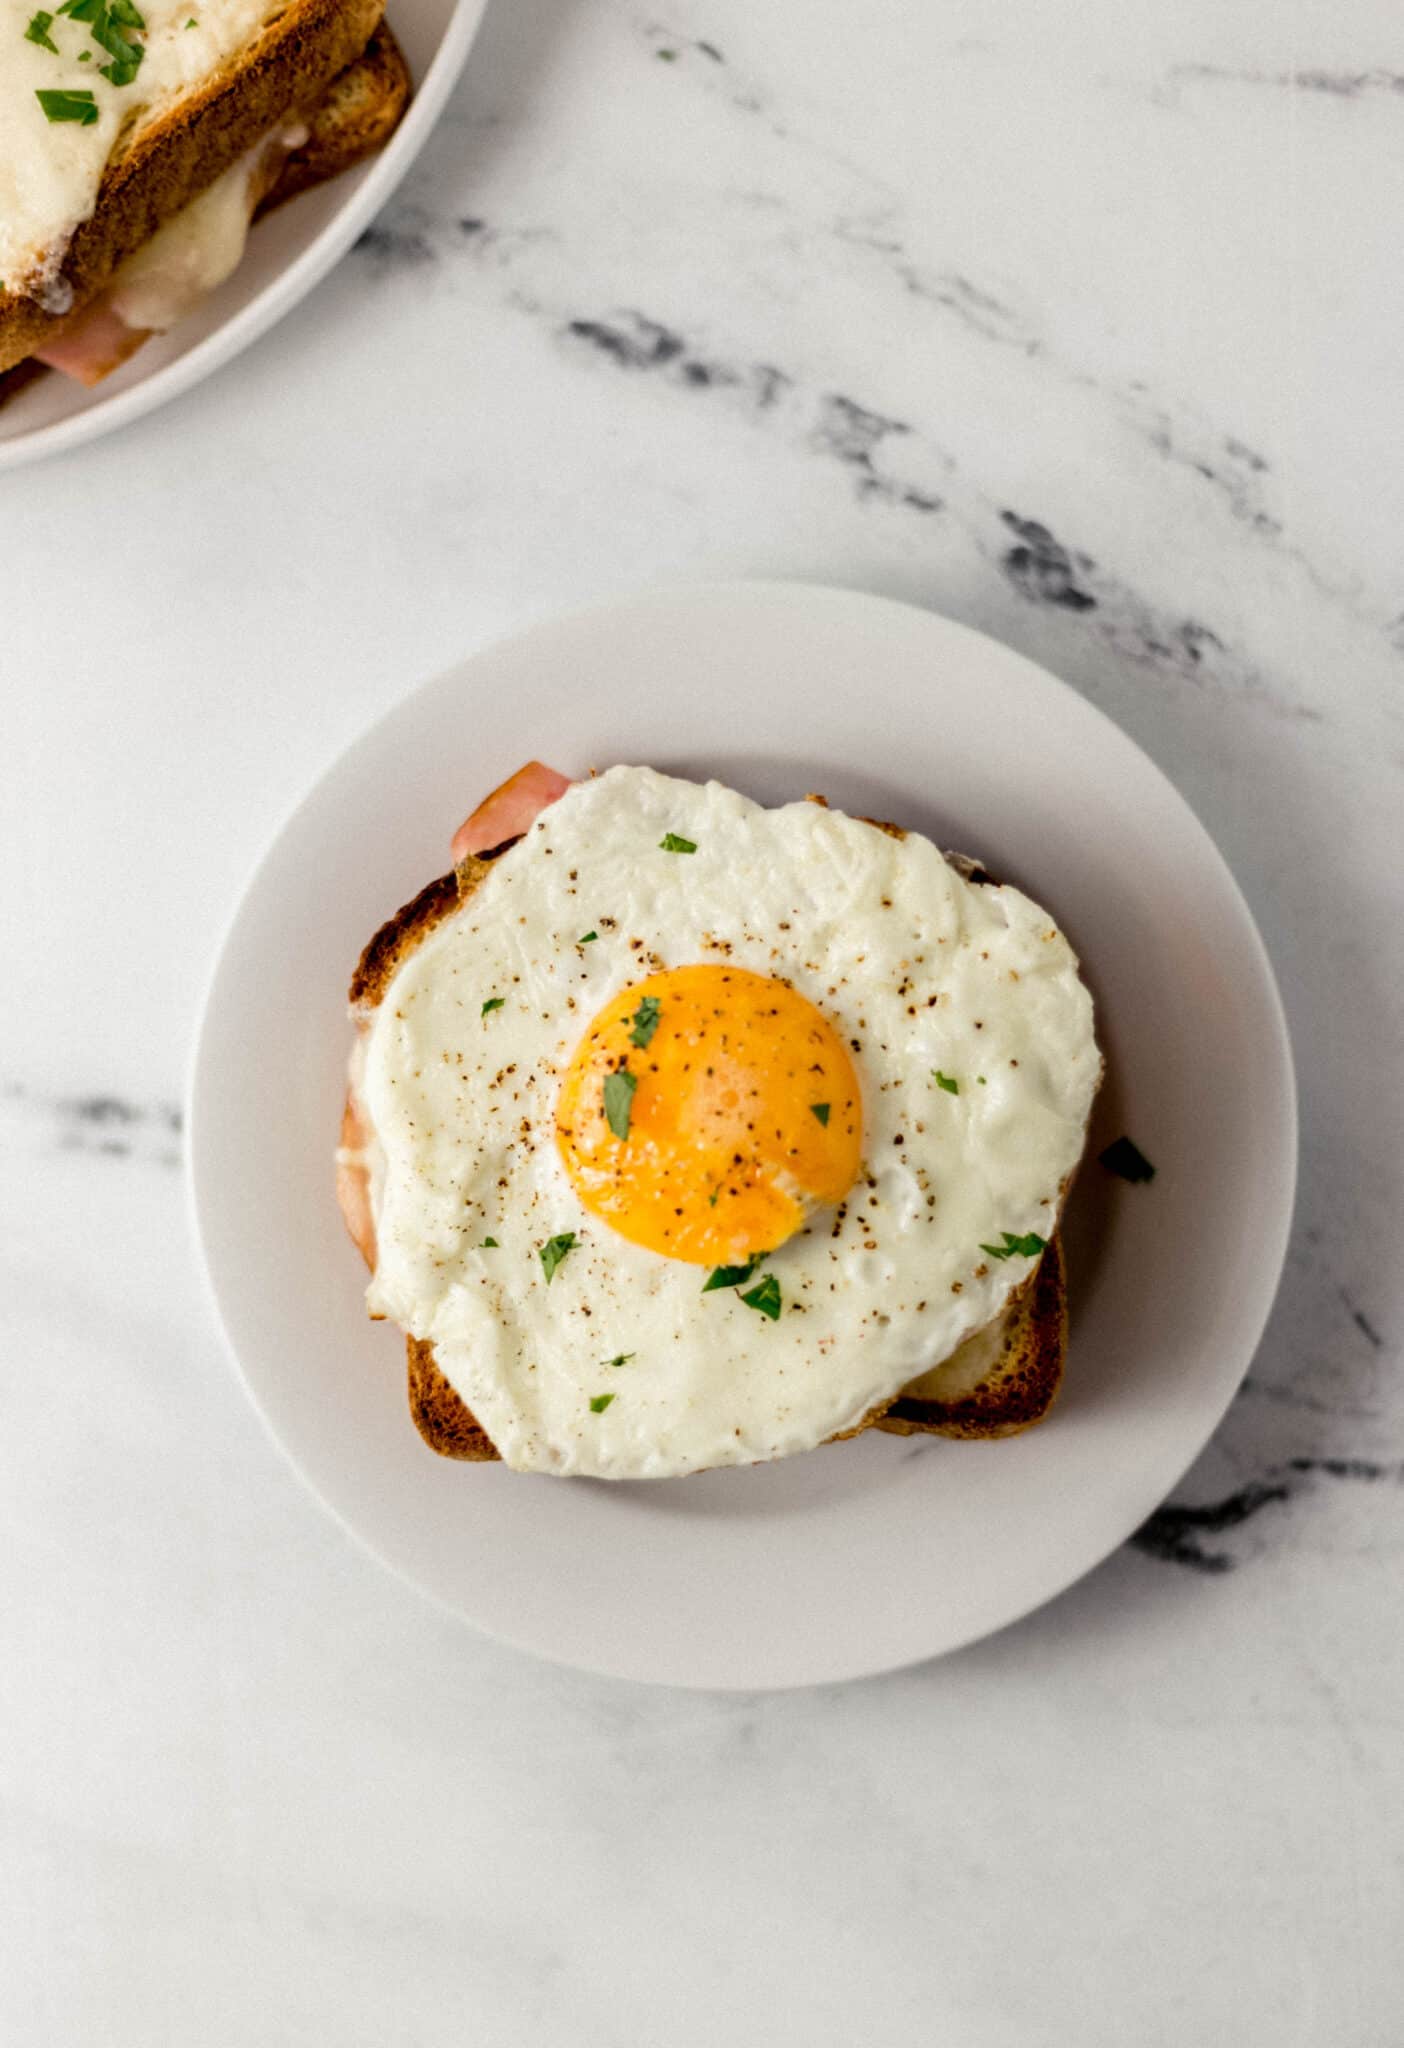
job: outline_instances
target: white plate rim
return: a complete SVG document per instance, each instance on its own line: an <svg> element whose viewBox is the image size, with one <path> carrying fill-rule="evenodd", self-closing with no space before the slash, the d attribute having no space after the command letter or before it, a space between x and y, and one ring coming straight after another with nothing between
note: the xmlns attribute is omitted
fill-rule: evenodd
<svg viewBox="0 0 1404 2048"><path fill-rule="evenodd" d="M188 1155L187 1212L198 1268L222 1345L260 1420L298 1477L351 1540L432 1604L498 1642L568 1668L639 1683L718 1692L778 1691L866 1679L955 1652L1003 1631L1059 1598L1120 1547L1198 1458L1220 1424L1253 1361L1278 1291L1291 1232L1299 1166L1299 1111L1295 1069L1285 1009L1267 948L1245 895L1208 829L1169 777L1103 709L1039 663L979 630L922 606L840 585L760 578L675 583L590 603L487 634L458 661L421 680L340 747L308 788L290 805L251 870L222 927L202 992L184 1096ZM452 685L484 657L517 642L626 617L632 609L700 599L725 605L728 600L851 601L917 616L1033 675L1132 754L1179 808L1216 871L1224 896L1236 916L1269 1033L1264 1062L1274 1069L1280 1121L1274 1135L1278 1169L1262 1213L1267 1219L1251 1311L1243 1317L1238 1364L1214 1403L1205 1405L1193 1441L1186 1440L1156 1477L1154 1494L1140 1500L1095 1554L1004 1608L995 1617L920 1652L876 1660L839 1658L787 1677L702 1678L643 1670L632 1660L565 1653L531 1632L485 1621L444 1590L426 1582L359 1525L309 1472L278 1427L236 1346L207 1246L199 1162L208 1044L224 959L242 917L297 819L328 783L416 702Z"/></svg>
<svg viewBox="0 0 1404 2048"><path fill-rule="evenodd" d="M189 390L237 356L281 319L324 278L383 206L422 149L459 76L486 11L487 0L457 0L439 45L400 125L359 184L312 241L252 299L202 341L137 384L78 413L0 442L0 473L12 471L113 433Z"/></svg>

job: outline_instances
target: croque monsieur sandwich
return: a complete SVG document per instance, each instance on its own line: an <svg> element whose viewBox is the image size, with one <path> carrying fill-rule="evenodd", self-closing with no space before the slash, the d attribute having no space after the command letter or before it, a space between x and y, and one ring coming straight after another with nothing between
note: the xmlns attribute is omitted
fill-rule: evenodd
<svg viewBox="0 0 1404 2048"><path fill-rule="evenodd" d="M368 1309L406 1332L411 1412L423 1436L442 1454L546 1473L644 1479L778 1458L866 1428L999 1437L1041 1419L1057 1390L1066 1342L1066 1300L1058 1226L1102 1073L1090 998L1067 940L1037 903L914 833L841 814L814 798L770 811L728 789L625 766L575 783L533 762L474 811L453 842L454 866L379 930L362 955L349 992L356 1031L336 1174L343 1216L371 1271Z"/></svg>
<svg viewBox="0 0 1404 2048"><path fill-rule="evenodd" d="M51 11L24 0L0 2L0 399L49 365L91 386L111 372L148 338L185 318L238 265L251 219L382 146L410 96L408 70L391 34L379 23L384 0L65 0Z"/></svg>

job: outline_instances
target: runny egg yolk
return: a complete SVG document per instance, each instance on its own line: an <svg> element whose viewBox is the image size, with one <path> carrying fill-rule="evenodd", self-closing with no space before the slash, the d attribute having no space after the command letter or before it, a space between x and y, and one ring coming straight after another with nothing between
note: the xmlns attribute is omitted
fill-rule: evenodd
<svg viewBox="0 0 1404 2048"><path fill-rule="evenodd" d="M860 1172L861 1098L855 1067L832 1025L812 1003L779 980L735 967L697 963L655 974L621 991L594 1017L563 1078L556 1113L556 1138L569 1178L586 1209L633 1243L672 1258L707 1265L731 1264L774 1249L798 1230L813 1207L840 1202Z"/></svg>

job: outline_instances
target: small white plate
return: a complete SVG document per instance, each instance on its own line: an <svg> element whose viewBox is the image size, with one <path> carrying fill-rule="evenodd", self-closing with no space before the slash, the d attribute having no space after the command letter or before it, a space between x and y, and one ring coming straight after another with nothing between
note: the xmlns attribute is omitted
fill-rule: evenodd
<svg viewBox="0 0 1404 2048"><path fill-rule="evenodd" d="M165 336L152 337L129 363L91 390L56 372L36 379L0 408L0 473L100 437L165 403L228 362L277 321L316 285L381 209L425 142L462 68L487 0L390 0L386 16L407 58L415 88L408 111L387 146L367 162L301 196L256 225L238 269L198 310Z"/></svg>
<svg viewBox="0 0 1404 2048"><path fill-rule="evenodd" d="M1132 742L1070 689L1000 644L918 609L837 590L747 583L661 594L547 624L487 649L415 693L344 753L292 816L257 870L225 941L209 994L192 1077L189 1123L197 1229L228 1342L270 1427L314 1491L384 1560L497 1637L605 1674L702 1687L777 1688L875 1673L966 1644L1044 1603L1116 1548L1169 1490L1211 1433L1250 1362L1271 1304L1288 1238L1296 1160L1295 1096L1285 1021L1261 939L1223 860L1180 796ZM560 1480L441 1461L422 1445L407 1416L402 1339L363 1316L363 1273L332 1200L332 1152L344 1085L346 983L361 946L385 917L448 865L449 835L476 799L534 754L574 774L623 759L726 782L770 803L820 790L844 808L904 822L975 856L1050 905L1078 949L1096 997L1109 1074L1067 1225L1074 1325L1065 1389L1048 1423L1015 1441L974 1445L876 1434L772 1465L640 1485ZM1095 1154L1125 1130L1159 1169L1149 1186L1113 1180Z"/></svg>

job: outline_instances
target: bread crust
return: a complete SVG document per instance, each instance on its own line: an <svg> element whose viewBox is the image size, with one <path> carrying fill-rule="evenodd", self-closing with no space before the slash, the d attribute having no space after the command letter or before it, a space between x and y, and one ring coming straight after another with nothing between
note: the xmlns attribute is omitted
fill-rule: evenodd
<svg viewBox="0 0 1404 2048"><path fill-rule="evenodd" d="M1066 1350L1067 1320L1065 1266L1060 1236L1054 1233L1033 1276L1007 1315L999 1364L970 1393L947 1399L925 1397L906 1387L875 1421L875 1427L897 1434L928 1433L963 1439L992 1439L1016 1434L1044 1419L1061 1383Z"/></svg>
<svg viewBox="0 0 1404 2048"><path fill-rule="evenodd" d="M155 118L137 126L108 162L92 214L74 230L60 274L74 296L63 314L50 313L33 297L0 291L0 373L52 342L105 286L120 263L282 121L315 105L329 81L363 51L382 14L384 0L292 0L232 62Z"/></svg>
<svg viewBox="0 0 1404 2048"><path fill-rule="evenodd" d="M442 1457L473 1462L500 1462L500 1452L436 1363L432 1345L408 1336L406 1342L409 1405L412 1418L424 1442Z"/></svg>
<svg viewBox="0 0 1404 2048"><path fill-rule="evenodd" d="M261 202L255 218L262 217L303 192L325 182L384 147L399 122L411 97L412 83L407 60L383 19L360 56L331 82L309 120L308 140L287 156L269 193Z"/></svg>
<svg viewBox="0 0 1404 2048"><path fill-rule="evenodd" d="M1060 1237L1054 1233L1038 1265L1006 1310L998 1365L972 1391L941 1399L907 1388L828 1441L846 1440L876 1428L903 1435L930 1434L974 1440L1011 1436L1044 1419L1061 1383L1067 1336L1066 1276ZM484 857L470 856L457 868L431 882L378 929L360 957L350 985L350 1002L363 1029L399 968L430 932L472 894L505 846ZM441 1456L467 1462L501 1461L493 1441L439 1367L431 1343L406 1336L408 1397L412 1420L426 1444ZM958 855L946 857L972 880L987 884L993 879L981 865ZM897 839L906 838L903 827L868 818L867 823Z"/></svg>
<svg viewBox="0 0 1404 2048"><path fill-rule="evenodd" d="M378 1006L396 972L440 922L455 910L477 881L462 885L459 870L452 870L432 881L380 927L361 954L349 987L349 1001L354 1011L367 1011Z"/></svg>

